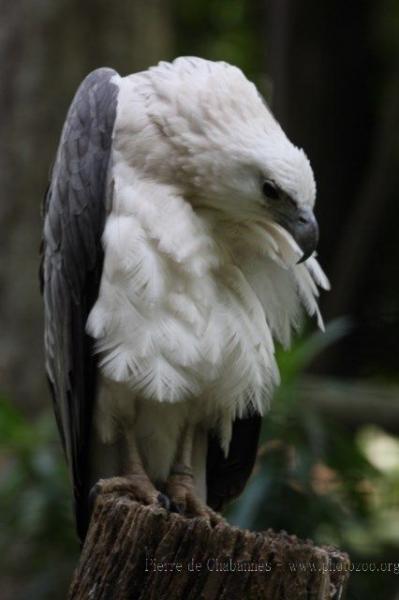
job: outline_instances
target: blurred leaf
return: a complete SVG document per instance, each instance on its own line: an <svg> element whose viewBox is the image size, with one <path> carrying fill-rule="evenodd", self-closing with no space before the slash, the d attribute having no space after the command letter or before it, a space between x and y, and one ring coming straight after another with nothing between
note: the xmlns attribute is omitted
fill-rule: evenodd
<svg viewBox="0 0 399 600"><path fill-rule="evenodd" d="M28 421L17 408L1 396L0 401L0 511L3 517L0 523L0 569L4 572L29 581L29 586L41 592L34 597L53 598L58 596L58 590L66 588L77 556L78 546L75 538L71 507L71 496L66 467L57 434L53 415L46 412L32 422Z"/></svg>

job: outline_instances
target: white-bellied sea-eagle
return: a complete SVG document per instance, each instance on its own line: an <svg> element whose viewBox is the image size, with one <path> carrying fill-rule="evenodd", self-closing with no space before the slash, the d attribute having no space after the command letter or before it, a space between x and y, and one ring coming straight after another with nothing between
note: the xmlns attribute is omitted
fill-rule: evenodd
<svg viewBox="0 0 399 600"><path fill-rule="evenodd" d="M279 378L274 353L274 342L289 346L292 332L300 325L303 309L322 323L317 304L318 289L329 285L314 255L319 230L313 213L316 189L312 170L305 153L290 142L256 89L236 66L194 58L179 58L171 63L163 62L146 71L124 77L104 67L93 72L81 83L66 118L44 205L42 281L44 299L46 368L52 391L55 412L74 487L78 532L84 538L89 516L89 492L97 481L103 490L123 489L143 503L159 503L189 515L212 519L225 503L241 492L252 469L256 453L260 422Z"/></svg>

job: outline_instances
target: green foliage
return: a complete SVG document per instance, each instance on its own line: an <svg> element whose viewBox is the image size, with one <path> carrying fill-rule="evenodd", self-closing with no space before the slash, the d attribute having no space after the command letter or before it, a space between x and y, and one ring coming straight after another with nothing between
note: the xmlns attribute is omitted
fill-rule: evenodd
<svg viewBox="0 0 399 600"><path fill-rule="evenodd" d="M289 351L279 352L278 359L282 377L282 383L274 398L269 415L265 417L261 437L260 455L256 470L244 493L232 508L228 518L236 525L257 530L269 528L286 530L303 538L312 538L316 543L333 544L348 551L353 561L395 561L399 550L399 521L399 510L396 502L399 490L399 440L375 427L364 427L355 432L349 431L340 423L327 419L310 407L298 404L297 391L304 370L323 349L343 335L348 324L341 320L329 324L325 334L317 333L302 339ZM354 598L380 598L382 584L387 590L395 585L395 578L382 573L363 572L352 574L349 595Z"/></svg>
<svg viewBox="0 0 399 600"><path fill-rule="evenodd" d="M261 49L258 43L259 36L255 35L261 22L256 11L256 5L240 0L205 0L201 2L186 2L182 0L175 0L174 6L175 30L179 32L176 55L195 55L213 60L223 60L241 67L247 74L251 75L259 73L262 60ZM200 30L202 35L197 35Z"/></svg>
<svg viewBox="0 0 399 600"><path fill-rule="evenodd" d="M70 493L65 466L52 414L47 413L31 424L19 411L3 398L0 399L0 510L2 517L0 524L0 570L8 575L3 580L4 592L6 596L8 586L12 586L12 598L18 598L20 585L25 597L40 598L54 598L67 585L77 554L77 544L75 539L70 506Z"/></svg>

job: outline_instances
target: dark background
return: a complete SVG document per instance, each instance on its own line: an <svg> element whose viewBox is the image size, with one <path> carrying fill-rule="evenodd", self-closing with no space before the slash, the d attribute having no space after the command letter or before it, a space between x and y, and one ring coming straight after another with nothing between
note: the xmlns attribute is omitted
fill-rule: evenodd
<svg viewBox="0 0 399 600"><path fill-rule="evenodd" d="M399 185L399 5L394 0L351 2L340 0L296 2L292 0L150 0L142 1L71 0L0 0L0 297L0 564L3 598L62 598L78 552L72 529L68 485L43 374L42 309L37 282L41 200L67 107L81 79L97 66L111 66L124 75L179 55L196 55L237 64L258 85L290 139L306 150L315 172L318 189L316 212L321 227L320 260L332 282L332 291L320 300L328 331L322 337L311 322L290 353L277 352L284 381L264 425L260 458L256 473L241 500L230 510L230 518L241 525L259 529L272 526L324 543L334 543L349 551L356 565L366 565L352 575L348 598L399 599L399 277L398 193Z"/></svg>

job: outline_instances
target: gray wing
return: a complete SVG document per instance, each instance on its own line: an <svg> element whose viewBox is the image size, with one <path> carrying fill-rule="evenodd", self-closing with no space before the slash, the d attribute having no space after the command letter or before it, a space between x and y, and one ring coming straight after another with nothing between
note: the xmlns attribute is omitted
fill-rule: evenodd
<svg viewBox="0 0 399 600"><path fill-rule="evenodd" d="M96 379L97 369L91 339L85 334L85 326L88 315L98 295L103 259L101 240L106 215L107 175L117 103L118 87L110 80L117 73L111 69L101 68L89 74L81 84L68 111L44 203L44 227L42 247L41 281L44 301L46 370L51 389L56 417L74 488L75 510L79 536L84 537L88 522L89 455L93 408L96 392Z"/></svg>

